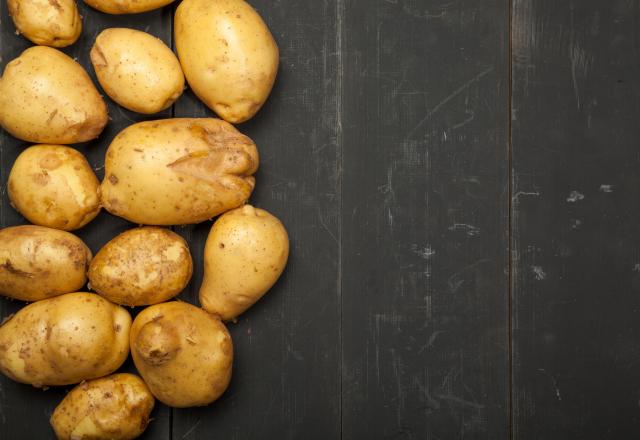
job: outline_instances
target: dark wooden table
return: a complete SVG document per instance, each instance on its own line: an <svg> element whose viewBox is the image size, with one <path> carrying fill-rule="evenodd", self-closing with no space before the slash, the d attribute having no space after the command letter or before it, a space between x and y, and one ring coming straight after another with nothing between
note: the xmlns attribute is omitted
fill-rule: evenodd
<svg viewBox="0 0 640 440"><path fill-rule="evenodd" d="M233 382L224 396L210 407L179 410L158 405L145 439L628 439L640 436L640 109L640 3L634 0L251 0L270 26L281 49L281 71L271 98L255 119L239 127L259 145L262 161L252 202L280 216L291 234L292 254L287 272L272 291L230 328L236 349ZM0 383L0 440L52 438L47 419L68 388L38 390L1 378ZM91 71L87 56L95 36L104 28L118 26L145 30L171 43L173 7L135 16L109 16L80 5L85 20L82 39L67 50ZM109 103L111 122L99 140L80 147L102 178L103 155L111 139L125 126L145 118ZM193 281L180 298L195 303L202 274L203 245L211 223L174 228L189 240L196 264ZM104 213L78 233L95 250L132 224ZM0 52L3 66L30 44L14 31L2 0ZM213 116L189 91L169 110L156 117ZM4 184L13 161L26 144L0 134L0 180ZM25 222L11 207L3 190L0 217L2 227ZM22 304L2 300L2 316L17 310Z"/></svg>

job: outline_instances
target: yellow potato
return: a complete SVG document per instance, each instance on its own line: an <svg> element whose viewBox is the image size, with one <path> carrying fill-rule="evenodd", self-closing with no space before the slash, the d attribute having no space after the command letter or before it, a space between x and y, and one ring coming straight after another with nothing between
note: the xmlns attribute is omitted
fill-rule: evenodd
<svg viewBox="0 0 640 440"><path fill-rule="evenodd" d="M7 187L11 203L26 219L35 224L68 231L80 228L95 218L101 209L98 192L99 182L87 160L80 152L70 147L58 145L35 145L24 150L17 158L10 172Z"/></svg>
<svg viewBox="0 0 640 440"><path fill-rule="evenodd" d="M84 0L86 4L102 12L113 14L128 14L145 12L160 8L173 2L175 0Z"/></svg>
<svg viewBox="0 0 640 440"><path fill-rule="evenodd" d="M42 45L56 47L64 47L72 44L79 38L82 28L82 24L75 0L7 0L8 9L18 32L37 45Z"/></svg>
<svg viewBox="0 0 640 440"><path fill-rule="evenodd" d="M98 295L87 293L70 293L30 304L8 319L0 327L0 371L13 380L39 387L51 385L67 385L107 375L118 369L127 358L129 350L129 332L132 319L126 310L111 303Z"/></svg>
<svg viewBox="0 0 640 440"><path fill-rule="evenodd" d="M265 102L272 89L278 71L279 53L277 45L267 26L257 12L243 0L183 0L176 10L175 21L175 40L178 56L188 83L196 95L210 108L222 118L233 123L240 123L253 117Z"/></svg>
<svg viewBox="0 0 640 440"><path fill-rule="evenodd" d="M186 303L173 301L148 307L137 316L131 328L131 340L132 356L137 369L156 398L169 406L178 407L204 406L216 400L226 389L230 381L232 368L233 348L231 338L226 328L219 318L209 314L201 309Z"/></svg>
<svg viewBox="0 0 640 440"><path fill-rule="evenodd" d="M26 50L17 58L7 64L0 82L0 125L14 137L30 142L39 143L68 144L88 141L97 137L102 131L108 120L107 107L85 70L79 64L59 50L44 46L35 46Z"/></svg>
<svg viewBox="0 0 640 440"><path fill-rule="evenodd" d="M200 291L200 302L205 310L219 316L226 321L234 319L257 301L270 289L280 276L286 266L289 250L289 242L286 230L278 219L264 210L246 205L221 215L211 229L205 247L204 261L205 265L203 282Z"/></svg>
<svg viewBox="0 0 640 440"><path fill-rule="evenodd" d="M170 119L137 123L123 130L113 141L107 151L105 163L105 178L100 186L102 204L110 212L135 223L153 225L173 225L198 223L212 218L245 202L252 192L255 182L253 175L258 166L258 154L255 144L231 125L218 119L207 118L193 119Z"/></svg>
<svg viewBox="0 0 640 440"><path fill-rule="evenodd" d="M110 241L97 253L90 266L88 274L91 288L114 303L135 306L154 304L166 301L181 292L187 286L192 274L192 261L188 246L184 239L170 230L156 227L143 227L126 231Z"/></svg>
<svg viewBox="0 0 640 440"><path fill-rule="evenodd" d="M55 409L50 421L58 440L95 439L126 440L133 439L141 435L149 424L149 417L156 401L141 378L133 374L121 373L81 383L71 390Z"/></svg>
<svg viewBox="0 0 640 440"><path fill-rule="evenodd" d="M109 28L99 34L90 52L91 60L99 82L104 90L115 102L128 109L139 113L152 114L170 107L182 93L184 88L184 77L179 62L171 50L160 39L141 31L123 28Z"/></svg>

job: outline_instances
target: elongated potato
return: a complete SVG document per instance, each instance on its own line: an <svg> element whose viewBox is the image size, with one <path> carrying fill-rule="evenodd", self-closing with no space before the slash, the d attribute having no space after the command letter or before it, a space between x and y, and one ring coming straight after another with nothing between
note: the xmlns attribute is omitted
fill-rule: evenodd
<svg viewBox="0 0 640 440"><path fill-rule="evenodd" d="M175 40L177 52L186 78L194 93L210 108L225 120L234 123L240 123L253 117L262 106L270 93L277 74L279 59L279 53L277 45L267 26L257 12L243 0L183 0L176 10L175 21Z"/></svg>
<svg viewBox="0 0 640 440"><path fill-rule="evenodd" d="M99 82L104 90L115 102L128 109L139 113L152 114L170 107L182 93L184 88L184 76L179 63L173 52L160 39L141 31L123 28L109 28L99 34L90 52L91 60Z"/></svg>
<svg viewBox="0 0 640 440"><path fill-rule="evenodd" d="M18 32L37 45L42 45L54 47L65 47L74 43L81 34L82 22L76 5L75 0L7 0L8 9Z"/></svg>
<svg viewBox="0 0 640 440"><path fill-rule="evenodd" d="M135 319L131 329L131 340L132 356L137 369L156 398L169 406L179 407L204 406L216 400L226 389L230 381L232 368L233 348L231 338L226 328L219 318L187 303L173 301L151 306L143 310Z"/></svg>
<svg viewBox="0 0 640 440"><path fill-rule="evenodd" d="M0 328L0 371L13 380L39 387L51 385L67 385L107 375L119 368L126 359L129 351L129 334L131 318L127 311L92 293L70 293L30 304L4 322Z"/></svg>
<svg viewBox="0 0 640 440"><path fill-rule="evenodd" d="M16 138L35 143L68 144L88 141L97 137L102 131L108 120L107 107L85 70L79 64L59 50L44 46L36 46L27 49L17 58L8 63L0 80L0 125Z"/></svg>
<svg viewBox="0 0 640 440"><path fill-rule="evenodd" d="M149 417L156 401L141 378L133 374L121 373L81 383L71 390L56 408L50 420L58 440L95 439L126 440L133 439L141 435L149 424Z"/></svg>
<svg viewBox="0 0 640 440"><path fill-rule="evenodd" d="M86 4L102 12L113 14L128 14L145 12L160 8L173 2L175 0L84 0Z"/></svg>
<svg viewBox="0 0 640 440"><path fill-rule="evenodd" d="M173 119L141 122L128 127L118 134L107 150L105 164L105 178L100 186L102 204L110 212L135 223L151 225L173 225L199 223L244 203L252 192L255 182L253 175L258 166L258 154L255 144L231 125L221 120L205 118Z"/></svg>

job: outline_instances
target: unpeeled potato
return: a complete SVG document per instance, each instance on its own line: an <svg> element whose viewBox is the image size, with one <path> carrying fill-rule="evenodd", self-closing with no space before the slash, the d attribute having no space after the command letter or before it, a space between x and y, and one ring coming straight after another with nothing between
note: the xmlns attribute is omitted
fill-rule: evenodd
<svg viewBox="0 0 640 440"><path fill-rule="evenodd" d="M75 0L7 0L8 9L18 32L37 45L42 45L54 47L64 47L73 44L81 34L82 24Z"/></svg>
<svg viewBox="0 0 640 440"><path fill-rule="evenodd" d="M175 0L84 0L86 4L102 12L113 14L128 14L145 12L160 8L173 2Z"/></svg>

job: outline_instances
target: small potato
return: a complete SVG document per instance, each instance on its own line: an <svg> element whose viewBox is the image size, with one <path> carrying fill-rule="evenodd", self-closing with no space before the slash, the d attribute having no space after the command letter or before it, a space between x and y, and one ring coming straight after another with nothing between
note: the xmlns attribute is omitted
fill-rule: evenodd
<svg viewBox="0 0 640 440"><path fill-rule="evenodd" d="M110 212L137 224L158 225L173 225L198 223L212 218L223 212L241 205L249 198L255 183L253 174L258 168L258 154L255 144L231 125L218 119L208 118L191 118L187 119L170 119L137 123L128 127L118 134L109 147L105 158L105 177L100 188L102 204Z"/></svg>
<svg viewBox="0 0 640 440"><path fill-rule="evenodd" d="M0 230L0 294L23 301L37 301L65 293L74 292L82 288L86 282L86 271L92 255L88 247L76 236L67 232L31 225L8 227Z"/></svg>
<svg viewBox="0 0 640 440"><path fill-rule="evenodd" d="M81 34L82 24L75 0L7 0L8 9L18 32L37 45L42 45L56 47L65 47L74 43Z"/></svg>
<svg viewBox="0 0 640 440"><path fill-rule="evenodd" d="M102 12L113 14L129 14L145 12L160 8L173 2L175 0L84 0L86 4Z"/></svg>
<svg viewBox="0 0 640 440"><path fill-rule="evenodd" d="M126 310L95 294L89 293L69 293L30 304L8 319L0 327L0 371L11 379L37 387L74 384L82 381L107 375L118 369L127 358L129 351L129 332L132 319Z"/></svg>
<svg viewBox="0 0 640 440"><path fill-rule="evenodd" d="M51 424L59 440L101 439L120 440L126 440L133 439L141 435L149 424L149 417L155 403L155 399L141 378L133 374L121 373L81 383L71 390L56 408L50 419Z"/></svg>
<svg viewBox="0 0 640 440"><path fill-rule="evenodd" d="M90 52L91 60L99 82L104 90L115 102L132 111L147 114L157 113L171 106L182 93L184 88L184 77L179 63L173 52L160 39L141 31L123 28L111 28L103 31L99 34Z"/></svg>
<svg viewBox="0 0 640 440"><path fill-rule="evenodd" d="M234 123L244 122L254 116L264 103L271 91L277 74L279 59L279 53L277 45L267 26L257 12L243 0L183 0L176 10L175 21L175 40L178 56L188 83L196 95L210 108L225 120Z"/></svg>
<svg viewBox="0 0 640 440"><path fill-rule="evenodd" d="M226 321L234 319L261 298L275 283L286 266L289 250L289 242L286 230L278 219L264 210L247 205L221 215L211 229L205 247L204 261L205 265L203 282L199 294L200 302L205 310L219 316Z"/></svg>
<svg viewBox="0 0 640 440"><path fill-rule="evenodd" d="M81 228L96 217L100 210L100 204L98 192L99 182L87 160L81 153L70 147L59 145L35 145L24 150L17 158L10 172L7 187L11 203L26 219L35 224L68 231Z"/></svg>
<svg viewBox="0 0 640 440"><path fill-rule="evenodd" d="M110 241L97 253L90 266L88 274L91 288L114 303L135 306L154 304L166 301L181 292L187 286L192 274L192 261L188 246L184 239L170 230L156 227L141 227L124 232Z"/></svg>
<svg viewBox="0 0 640 440"><path fill-rule="evenodd" d="M131 328L131 338L132 356L137 369L156 398L169 406L178 407L204 406L216 400L226 389L230 381L232 368L233 348L231 338L226 328L219 318L187 303L173 301L148 307L137 316Z"/></svg>
<svg viewBox="0 0 640 440"><path fill-rule="evenodd" d="M102 131L108 120L107 107L85 70L71 58L59 50L44 46L36 46L27 49L17 58L7 64L0 82L0 125L12 135L25 141L36 143L68 144L88 141L97 137Z"/></svg>

